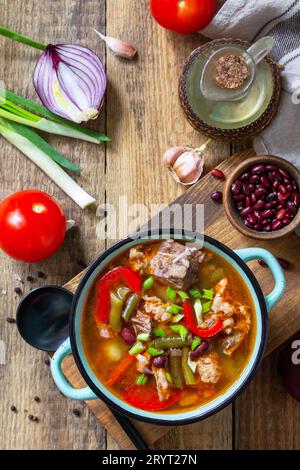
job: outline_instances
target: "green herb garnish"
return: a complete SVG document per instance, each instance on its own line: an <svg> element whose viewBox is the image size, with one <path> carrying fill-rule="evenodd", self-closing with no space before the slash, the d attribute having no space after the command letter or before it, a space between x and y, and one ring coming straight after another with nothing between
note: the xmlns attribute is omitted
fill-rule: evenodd
<svg viewBox="0 0 300 470"><path fill-rule="evenodd" d="M214 295L214 290L213 288L211 289L203 289L202 293L201 294L201 298L205 299L212 300Z"/></svg>
<svg viewBox="0 0 300 470"><path fill-rule="evenodd" d="M171 374L168 372L166 372L166 377L167 381L171 384L173 383L173 380Z"/></svg>
<svg viewBox="0 0 300 470"><path fill-rule="evenodd" d="M136 342L129 351L129 354L134 356L140 354L145 348L145 346L140 342Z"/></svg>
<svg viewBox="0 0 300 470"><path fill-rule="evenodd" d="M135 382L136 382L137 385L145 385L147 383L148 379L148 377L143 374L139 375L138 375Z"/></svg>
<svg viewBox="0 0 300 470"><path fill-rule="evenodd" d="M181 325L174 325L170 326L170 329L176 333L179 333L180 337L181 337L182 341L185 341L187 337L188 333L188 331L185 326Z"/></svg>
<svg viewBox="0 0 300 470"><path fill-rule="evenodd" d="M167 287L166 292L166 294L169 300L174 303L176 299L177 294L175 290L173 288L169 287Z"/></svg>
<svg viewBox="0 0 300 470"><path fill-rule="evenodd" d="M202 313L206 313L209 312L212 304L212 301L208 301L210 302L206 302L202 304Z"/></svg>
<svg viewBox="0 0 300 470"><path fill-rule="evenodd" d="M153 327L153 332L154 336L159 337L165 337L167 336L166 332L163 328L159 328L155 327L154 329Z"/></svg>
<svg viewBox="0 0 300 470"><path fill-rule="evenodd" d="M191 288L189 291L190 295L195 298L200 298L201 296L201 291L197 288Z"/></svg>
<svg viewBox="0 0 300 470"><path fill-rule="evenodd" d="M185 299L183 300L189 299L189 295L184 291L177 291L178 295L183 299Z"/></svg>
<svg viewBox="0 0 300 470"><path fill-rule="evenodd" d="M201 339L199 337L195 337L193 340L192 344L191 345L191 350L194 351L201 343Z"/></svg>
<svg viewBox="0 0 300 470"><path fill-rule="evenodd" d="M146 333L141 333L137 336L137 340L140 341L145 342L149 341L150 337L150 335Z"/></svg>
<svg viewBox="0 0 300 470"><path fill-rule="evenodd" d="M176 314L180 312L180 311L184 309L181 306L177 305L174 305L167 307L166 312L172 314Z"/></svg>
<svg viewBox="0 0 300 470"><path fill-rule="evenodd" d="M184 315L182 314L178 314L176 315L172 318L171 323L177 323L181 321L184 317Z"/></svg>
<svg viewBox="0 0 300 470"><path fill-rule="evenodd" d="M157 349L153 347L149 347L147 350L148 353L153 356L158 356L164 354L164 351L162 350Z"/></svg>

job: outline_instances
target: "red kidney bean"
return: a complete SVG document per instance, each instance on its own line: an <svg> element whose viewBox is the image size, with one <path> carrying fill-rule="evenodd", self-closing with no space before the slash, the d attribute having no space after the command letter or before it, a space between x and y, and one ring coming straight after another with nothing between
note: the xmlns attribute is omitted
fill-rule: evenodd
<svg viewBox="0 0 300 470"><path fill-rule="evenodd" d="M240 213L241 217L244 218L248 217L248 215L252 212L252 208L251 207L247 207L243 209Z"/></svg>
<svg viewBox="0 0 300 470"><path fill-rule="evenodd" d="M279 185L280 185L279 181L277 180L276 179L273 183L272 187L273 191L277 190Z"/></svg>
<svg viewBox="0 0 300 470"><path fill-rule="evenodd" d="M279 263L283 269L288 269L290 266L290 262L287 260L283 258L277 258L277 259Z"/></svg>
<svg viewBox="0 0 300 470"><path fill-rule="evenodd" d="M254 193L253 192L250 196L251 203L254 204L256 203L257 199Z"/></svg>
<svg viewBox="0 0 300 470"><path fill-rule="evenodd" d="M278 188L279 192L284 195L285 194L287 193L286 187L284 185L280 184Z"/></svg>
<svg viewBox="0 0 300 470"><path fill-rule="evenodd" d="M272 173L273 177L278 181L281 182L282 180L282 176L279 172L278 170L274 170Z"/></svg>
<svg viewBox="0 0 300 470"><path fill-rule="evenodd" d="M266 167L267 170L270 171L277 170L277 166L273 164L267 164Z"/></svg>
<svg viewBox="0 0 300 470"><path fill-rule="evenodd" d="M284 208L282 209L280 209L277 213L276 218L277 220L281 220L285 217L286 211Z"/></svg>
<svg viewBox="0 0 300 470"><path fill-rule="evenodd" d="M256 174L263 173L266 169L266 165L262 164L258 164L251 168L251 172L252 174Z"/></svg>
<svg viewBox="0 0 300 470"><path fill-rule="evenodd" d="M223 196L222 192L218 191L216 191L211 194L211 199L216 202L221 202L223 197Z"/></svg>
<svg viewBox="0 0 300 470"><path fill-rule="evenodd" d="M266 201L269 202L277 199L277 196L275 192L273 192L269 193L266 197Z"/></svg>
<svg viewBox="0 0 300 470"><path fill-rule="evenodd" d="M247 196L245 199L245 203L246 207L250 207L251 205L251 201L249 197Z"/></svg>
<svg viewBox="0 0 300 470"><path fill-rule="evenodd" d="M267 232L269 232L273 229L271 229L271 226L272 225L268 224L264 226L263 230Z"/></svg>
<svg viewBox="0 0 300 470"><path fill-rule="evenodd" d="M231 189L232 193L235 194L235 195L240 193L242 188L242 182L239 180L237 180L232 184Z"/></svg>
<svg viewBox="0 0 300 470"><path fill-rule="evenodd" d="M263 219L262 222L263 227L264 226L268 225L271 221L271 219Z"/></svg>
<svg viewBox="0 0 300 470"><path fill-rule="evenodd" d="M261 259L258 260L259 265L261 265L263 267L267 267L267 265L265 261Z"/></svg>
<svg viewBox="0 0 300 470"><path fill-rule="evenodd" d="M193 360L198 358L206 352L209 347L209 343L205 341L202 341L198 347L193 351L191 351L190 356Z"/></svg>
<svg viewBox="0 0 300 470"><path fill-rule="evenodd" d="M258 184L260 182L260 178L259 175L252 175L249 180L251 182L249 183Z"/></svg>
<svg viewBox="0 0 300 470"><path fill-rule="evenodd" d="M260 211L254 210L254 214L256 218L260 221L264 220L263 219Z"/></svg>
<svg viewBox="0 0 300 470"><path fill-rule="evenodd" d="M243 183L242 188L243 193L248 196L250 195L251 191L250 192L249 188L247 184Z"/></svg>
<svg viewBox="0 0 300 470"><path fill-rule="evenodd" d="M264 208L265 206L265 204L263 200L259 200L255 203L254 208L256 210L260 210Z"/></svg>
<svg viewBox="0 0 300 470"><path fill-rule="evenodd" d="M291 221L291 219L286 217L282 220L284 226L288 225Z"/></svg>
<svg viewBox="0 0 300 470"><path fill-rule="evenodd" d="M291 184L287 184L286 188L287 192L290 192L290 194L293 190L293 186Z"/></svg>
<svg viewBox="0 0 300 470"><path fill-rule="evenodd" d="M259 221L258 223L254 225L253 229L257 231L261 231L263 226L262 225Z"/></svg>
<svg viewBox="0 0 300 470"><path fill-rule="evenodd" d="M244 221L245 226L246 226L251 229L253 229L253 225L249 223L249 222L246 218Z"/></svg>
<svg viewBox="0 0 300 470"><path fill-rule="evenodd" d="M263 175L260 180L261 184L265 187L268 188L270 187L270 183L268 179L265 175Z"/></svg>
<svg viewBox="0 0 300 470"><path fill-rule="evenodd" d="M300 203L300 197L299 192L295 192L292 197L293 199L293 203L296 207L297 209Z"/></svg>
<svg viewBox="0 0 300 470"><path fill-rule="evenodd" d="M157 368L164 368L164 367L166 363L167 357L166 355L162 355L155 357L153 360L153 365Z"/></svg>
<svg viewBox="0 0 300 470"><path fill-rule="evenodd" d="M272 173L273 172L269 172L267 175L268 180L272 183L274 180L275 179Z"/></svg>
<svg viewBox="0 0 300 470"><path fill-rule="evenodd" d="M291 181L290 178L283 177L285 178L283 178L283 182L285 185L289 185Z"/></svg>
<svg viewBox="0 0 300 470"><path fill-rule="evenodd" d="M281 174L282 175L287 178L291 177L290 176L288 172L284 169L280 167L278 167L278 170Z"/></svg>
<svg viewBox="0 0 300 470"><path fill-rule="evenodd" d="M295 204L291 201L288 201L286 205L287 208L290 213L291 211L291 214L295 214L296 212L296 208Z"/></svg>
<svg viewBox="0 0 300 470"><path fill-rule="evenodd" d="M243 173L240 177L240 178L242 182L246 182L248 181L250 177L250 173L248 172Z"/></svg>
<svg viewBox="0 0 300 470"><path fill-rule="evenodd" d="M274 205L272 201L265 204L265 209L271 209L275 206Z"/></svg>
<svg viewBox="0 0 300 470"><path fill-rule="evenodd" d="M266 189L262 187L260 187L254 191L256 192L254 193L257 199L261 199L266 193Z"/></svg>
<svg viewBox="0 0 300 470"><path fill-rule="evenodd" d="M256 224L257 220L255 216L253 214L249 214L247 218L247 221L251 226L252 227Z"/></svg>
<svg viewBox="0 0 300 470"><path fill-rule="evenodd" d="M282 228L283 224L281 220L276 220L271 223L271 227L272 231L276 231Z"/></svg>
<svg viewBox="0 0 300 470"><path fill-rule="evenodd" d="M219 179L224 179L225 177L224 173L219 169L218 168L214 168L211 172L211 175L216 178Z"/></svg>
<svg viewBox="0 0 300 470"><path fill-rule="evenodd" d="M245 194L241 193L240 194L234 195L233 198L234 200L240 202L238 201L243 201L245 198L246 197Z"/></svg>
<svg viewBox="0 0 300 470"><path fill-rule="evenodd" d="M136 341L136 336L134 332L128 328L124 327L121 331L121 335L124 341L129 345L133 345Z"/></svg>

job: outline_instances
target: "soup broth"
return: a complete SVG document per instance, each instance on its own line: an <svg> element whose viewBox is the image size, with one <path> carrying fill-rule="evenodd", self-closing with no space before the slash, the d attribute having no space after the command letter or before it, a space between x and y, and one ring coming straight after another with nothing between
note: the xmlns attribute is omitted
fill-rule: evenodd
<svg viewBox="0 0 300 470"><path fill-rule="evenodd" d="M117 397L135 407L149 411L164 413L184 412L204 404L220 395L237 380L245 367L253 348L256 329L256 321L253 304L246 285L241 277L226 260L207 249L192 251L180 242L167 241L151 243L134 248L115 259L105 272L100 275L91 291L83 312L81 330L83 348L87 359L97 378Z"/></svg>

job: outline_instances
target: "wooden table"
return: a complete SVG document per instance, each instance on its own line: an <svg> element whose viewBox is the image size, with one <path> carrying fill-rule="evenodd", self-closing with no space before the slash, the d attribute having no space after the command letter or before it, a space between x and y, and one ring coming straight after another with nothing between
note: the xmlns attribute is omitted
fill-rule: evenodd
<svg viewBox="0 0 300 470"><path fill-rule="evenodd" d="M179 73L186 57L203 40L197 35L183 37L163 30L150 19L147 0L89 0L39 1L1 0L2 24L46 43L80 43L94 49L105 63L109 82L105 107L93 127L107 133L112 139L112 144L99 146L47 136L48 141L84 168L80 181L84 188L96 197L99 204L105 201L118 206L120 195L127 197L128 204L139 202L147 205L168 203L183 191L162 168L161 159L163 153L169 146L182 144L197 145L205 140L185 122L178 103L177 88ZM112 241L96 239L96 227L100 220L93 209L82 212L40 171L18 151L1 139L0 199L19 189L38 188L54 195L64 208L68 217L76 220L78 227L69 232L65 243L60 252L48 261L33 265L24 265L10 259L1 253L0 296L0 340L6 344L6 365L0 365L1 396L0 401L0 449L111 449L115 447L113 439L105 432L85 406L62 397L55 387L45 362L46 354L32 349L21 340L14 324L7 323L6 318L14 316L19 297L13 290L19 286L26 293L31 287L43 284L62 284L75 275ZM213 417L196 425L175 429L158 443L158 449L295 449L300 447L300 406L284 392L276 375L276 353L265 360L255 379L237 402ZM24 96L37 100L32 84L31 75L40 52L0 37L0 79L4 80L6 87ZM137 60L130 62L120 60L108 53L91 28L133 42L140 52ZM240 148L223 143L212 143L206 159L206 171ZM40 422L35 424L28 419L28 414L38 415ZM38 272L47 273L47 279L38 278ZM9 409L14 404L19 411L15 414ZM74 407L80 411L80 418L73 414ZM40 404L34 401L35 394L41 398ZM34 282L26 281L28 275L34 277ZM144 221L150 214L143 214Z"/></svg>

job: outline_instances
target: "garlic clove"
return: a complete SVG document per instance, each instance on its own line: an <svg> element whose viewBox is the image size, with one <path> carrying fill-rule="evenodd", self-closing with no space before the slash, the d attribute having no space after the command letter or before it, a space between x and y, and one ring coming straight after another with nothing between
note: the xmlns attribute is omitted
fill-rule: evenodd
<svg viewBox="0 0 300 470"><path fill-rule="evenodd" d="M197 182L200 178L202 174L204 165L204 160L202 156L191 151L186 151L180 155L175 162L172 169L173 176L176 175L175 179L182 184L187 185L191 185Z"/></svg>
<svg viewBox="0 0 300 470"><path fill-rule="evenodd" d="M173 167L173 166L180 155L184 153L186 150L186 148L184 147L171 147L173 148L169 148L165 153L163 157L163 162L165 166L169 167Z"/></svg>
<svg viewBox="0 0 300 470"><path fill-rule="evenodd" d="M137 52L137 51L134 46L130 44L116 38L105 36L98 31L94 30L106 44L109 49L116 55L130 60L133 59Z"/></svg>

